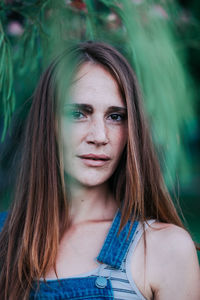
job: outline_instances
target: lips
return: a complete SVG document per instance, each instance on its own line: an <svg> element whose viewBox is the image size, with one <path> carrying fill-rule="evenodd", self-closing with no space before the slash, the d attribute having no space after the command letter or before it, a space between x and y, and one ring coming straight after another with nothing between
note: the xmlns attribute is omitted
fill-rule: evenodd
<svg viewBox="0 0 200 300"><path fill-rule="evenodd" d="M110 157L103 154L98 155L94 154L87 154L83 155L77 156L84 159L101 160L106 161L110 159Z"/></svg>
<svg viewBox="0 0 200 300"><path fill-rule="evenodd" d="M97 155L95 154L86 154L78 156L86 166L93 167L100 167L105 165L110 159L110 157L106 155L102 154Z"/></svg>

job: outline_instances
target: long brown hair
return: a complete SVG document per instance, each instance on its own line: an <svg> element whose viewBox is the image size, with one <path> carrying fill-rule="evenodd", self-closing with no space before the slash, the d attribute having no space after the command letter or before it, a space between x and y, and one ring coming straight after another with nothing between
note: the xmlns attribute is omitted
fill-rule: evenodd
<svg viewBox="0 0 200 300"><path fill-rule="evenodd" d="M69 225L69 206L65 189L64 174L59 148L59 143L57 131L56 114L58 110L58 71L60 63L71 53L76 58L77 66L88 61L92 63L99 64L109 71L117 83L122 96L126 102L128 114L128 141L118 166L116 170L110 179L110 185L122 214L120 229L126 224L129 219L134 220L138 217L143 223L151 218L183 227L163 180L157 158L151 140L143 111L140 94L135 74L128 62L117 50L107 44L95 42L84 42L63 53L53 61L42 76L34 94L31 108L27 119L21 165L16 185L15 196L4 227L0 236L0 299L27 299L33 282L41 277L45 277L47 270L55 264L59 242Z"/></svg>

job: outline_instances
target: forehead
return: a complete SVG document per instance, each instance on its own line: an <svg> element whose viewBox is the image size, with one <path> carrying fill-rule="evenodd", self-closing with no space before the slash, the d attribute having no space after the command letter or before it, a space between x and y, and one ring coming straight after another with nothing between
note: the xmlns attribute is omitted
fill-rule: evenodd
<svg viewBox="0 0 200 300"><path fill-rule="evenodd" d="M71 102L83 102L91 104L98 102L103 103L108 103L111 105L125 105L124 99L122 99L117 82L107 70L102 66L97 64L91 63L84 63L79 69L76 75L70 91L71 97L70 96Z"/></svg>

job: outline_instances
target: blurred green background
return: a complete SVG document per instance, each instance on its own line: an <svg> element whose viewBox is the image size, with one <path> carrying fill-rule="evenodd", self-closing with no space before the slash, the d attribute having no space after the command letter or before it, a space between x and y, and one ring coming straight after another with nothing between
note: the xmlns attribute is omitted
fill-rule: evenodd
<svg viewBox="0 0 200 300"><path fill-rule="evenodd" d="M8 209L9 204L12 200L14 183L18 172L16 166L19 159L24 123L31 104L31 97L40 75L54 56L76 41L95 40L109 42L119 49L128 59L135 70L140 83L144 100L144 104L153 138L167 185L175 202L178 198L185 218L185 225L190 231L195 241L200 243L200 159L199 155L200 143L200 87L199 83L200 73L200 2L196 0L164 0L160 1L152 0L49 0L5 0L0 2L0 135L1 139L0 150L0 211Z"/></svg>

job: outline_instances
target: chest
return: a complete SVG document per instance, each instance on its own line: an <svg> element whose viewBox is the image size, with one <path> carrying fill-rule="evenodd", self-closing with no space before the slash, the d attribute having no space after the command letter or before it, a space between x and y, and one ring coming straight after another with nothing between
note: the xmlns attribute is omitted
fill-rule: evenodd
<svg viewBox="0 0 200 300"><path fill-rule="evenodd" d="M65 278L72 277L85 276L90 275L87 273L94 273L98 269L99 265L96 261L96 257L97 257L101 249L109 230L111 223L106 221L104 224L91 224L89 225L71 229L70 231L66 233L60 243L59 248L58 255L56 261L56 265L57 273L59 278ZM136 286L145 297L147 299L152 299L151 291L150 287L147 282L144 284L144 263L143 254L144 254L142 241L139 241L137 246L133 253L131 253L131 261L130 259L131 264L130 268L132 280ZM56 275L52 267L47 274L47 278L55 279ZM128 281L125 277L121 280Z"/></svg>
<svg viewBox="0 0 200 300"><path fill-rule="evenodd" d="M111 222L104 222L100 224L92 224L84 225L70 229L63 237L59 246L56 262L57 273L59 278L63 278L75 276L92 271L99 266L96 259L101 249L110 227ZM56 278L56 275L52 267L48 272L46 278Z"/></svg>

